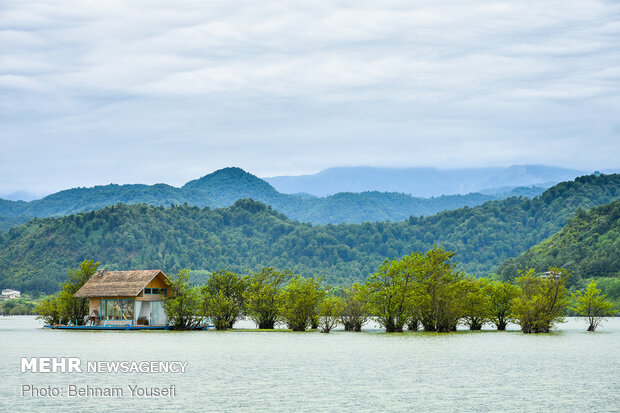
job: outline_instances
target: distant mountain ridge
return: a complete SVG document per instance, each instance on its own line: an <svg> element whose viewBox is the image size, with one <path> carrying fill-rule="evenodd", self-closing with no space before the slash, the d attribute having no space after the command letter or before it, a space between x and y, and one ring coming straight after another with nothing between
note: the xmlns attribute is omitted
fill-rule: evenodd
<svg viewBox="0 0 620 413"><path fill-rule="evenodd" d="M74 188L55 193L38 200L28 202L0 200L0 230L4 230L37 217L61 216L94 210L119 203L132 204L143 203L155 206L181 205L185 203L193 206L214 208L230 206L239 199L252 199L270 206L294 220L319 224L356 223L382 221L400 221L412 216L426 216L445 210L478 205L491 200L502 199L512 196L525 196L532 197L542 193L543 188L521 188L500 194L475 194L443 196L429 199L412 197L406 194L385 192L341 193L321 198L305 194L294 195L280 193L265 181L239 168L232 167L222 169L187 183L180 188L164 184L146 185L139 184L123 185L113 184L88 188Z"/></svg>
<svg viewBox="0 0 620 413"><path fill-rule="evenodd" d="M487 202L480 206L447 211L428 217L414 217L395 223L378 222L361 224L317 225L296 222L262 203L250 200L240 200L225 208L210 209L184 205L171 207L119 204L89 212L54 218L36 219L0 234L0 287L31 291L56 292L60 280L66 279L67 268L74 268L86 258L102 262L106 269L159 268L170 274L187 267L203 278L210 271L224 269L241 272L266 266L290 269L304 276L323 276L328 284L340 285L358 281L375 271L385 258L401 257L414 251L426 251L435 244L455 252L460 269L479 275L489 274L501 263L520 254L560 230L579 208L590 208L620 199L620 175L590 175L556 185L533 199L511 197L503 200ZM601 227L592 232L603 233ZM608 239L615 242L617 235ZM608 241L598 237L603 244Z"/></svg>
<svg viewBox="0 0 620 413"><path fill-rule="evenodd" d="M549 187L559 182L570 180L590 172L580 170L537 165L515 165L508 167L465 168L457 169L415 168L340 167L330 168L311 175L269 177L264 179L280 192L287 193L303 192L319 196L324 196L342 192L384 191L405 193L417 197L425 197L482 192L488 194L507 192L516 187L531 186Z"/></svg>
<svg viewBox="0 0 620 413"><path fill-rule="evenodd" d="M13 191L15 192L0 194L0 198L7 200L16 201L30 201L38 199L42 197L30 192L26 191Z"/></svg>

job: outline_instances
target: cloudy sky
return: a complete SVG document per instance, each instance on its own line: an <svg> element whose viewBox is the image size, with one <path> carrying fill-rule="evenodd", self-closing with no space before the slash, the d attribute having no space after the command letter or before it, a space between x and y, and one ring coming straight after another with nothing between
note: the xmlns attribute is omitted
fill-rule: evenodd
<svg viewBox="0 0 620 413"><path fill-rule="evenodd" d="M618 168L620 149L620 2L614 1L577 0L401 1L278 1L134 0L128 1L0 0L0 193L25 190L41 194L69 187L111 183L164 182L177 185L225 166L239 166L259 176L306 173L342 165L466 167L535 163L587 169Z"/></svg>

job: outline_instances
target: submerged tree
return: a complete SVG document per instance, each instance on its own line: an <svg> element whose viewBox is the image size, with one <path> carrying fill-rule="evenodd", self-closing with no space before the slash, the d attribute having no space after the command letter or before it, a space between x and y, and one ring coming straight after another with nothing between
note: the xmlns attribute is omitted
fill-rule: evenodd
<svg viewBox="0 0 620 413"><path fill-rule="evenodd" d="M342 303L340 298L330 295L323 300L319 305L319 309L318 313L319 317L319 326L322 333L328 333L334 328L338 325L339 318L342 312Z"/></svg>
<svg viewBox="0 0 620 413"><path fill-rule="evenodd" d="M364 287L356 283L350 287L343 290L343 294L341 302L341 312L340 321L344 326L345 331L355 331L359 332L368 318L368 314L365 308L365 294Z"/></svg>
<svg viewBox="0 0 620 413"><path fill-rule="evenodd" d="M376 273L369 276L365 285L367 309L369 313L376 317L378 323L384 327L387 332L402 332L408 316L412 312L413 304L413 274L418 268L420 264L421 254L413 253L398 260L385 260Z"/></svg>
<svg viewBox="0 0 620 413"><path fill-rule="evenodd" d="M244 308L244 295L248 287L248 278L227 270L222 270L214 273L213 272L201 290L203 297L203 308L206 310L205 315L211 319L217 330L225 330L232 327L242 316Z"/></svg>
<svg viewBox="0 0 620 413"><path fill-rule="evenodd" d="M248 288L244 294L247 314L257 325L259 329L273 329L279 317L279 309L281 305L282 291L287 282L293 277L292 271L280 271L271 267L264 267L259 272L254 272L250 275Z"/></svg>
<svg viewBox="0 0 620 413"><path fill-rule="evenodd" d="M463 274L455 269L455 265L449 262L455 254L435 246L426 253L415 252L398 260L386 261L379 267L379 271L368 278L365 285L367 309L388 332L402 332L403 326L407 323L410 329L415 330L420 322L426 331L437 331L441 332L454 331L464 312L464 291Z"/></svg>
<svg viewBox="0 0 620 413"><path fill-rule="evenodd" d="M197 327L201 322L200 312L201 298L197 287L192 286L190 282L190 269L185 269L178 272L175 277L170 277L168 280L169 295L164 297L163 305L170 324L176 329L191 329Z"/></svg>
<svg viewBox="0 0 620 413"><path fill-rule="evenodd" d="M75 293L95 274L100 263L92 260L85 260L79 266L77 270L69 269L69 280L60 284L61 290L56 296L47 299L43 301L36 307L35 311L40 319L49 324L74 322L80 325L84 324L89 314L89 304L87 299L83 298L74 297Z"/></svg>
<svg viewBox="0 0 620 413"><path fill-rule="evenodd" d="M516 280L520 292L518 297L514 298L511 309L515 319L524 333L547 333L557 322L563 322L563 317L568 304L565 282L570 276L569 272L560 268L551 268L544 276L536 276L534 270L530 269L522 273Z"/></svg>
<svg viewBox="0 0 620 413"><path fill-rule="evenodd" d="M455 265L450 262L455 253L436 247L434 247L425 254L420 255L414 281L414 298L415 306L420 322L426 331L448 332L455 331L458 323L464 313L464 274L455 270Z"/></svg>
<svg viewBox="0 0 620 413"><path fill-rule="evenodd" d="M316 316L317 312L318 306L325 296L325 290L321 285L321 278L309 277L311 278L303 278L297 275L290 279L281 295L280 306L280 313L283 321L288 327L294 331L305 331L311 323L312 318Z"/></svg>
<svg viewBox="0 0 620 413"><path fill-rule="evenodd" d="M50 325L55 324L59 324L61 317L58 306L58 296L48 296L37 304L35 308L36 318L42 320L45 324Z"/></svg>
<svg viewBox="0 0 620 413"><path fill-rule="evenodd" d="M485 278L480 278L476 279L468 278L461 282L463 293L464 306L463 311L463 323L468 326L472 330L481 330L483 325L490 321L491 315L490 290L491 290L489 281Z"/></svg>
<svg viewBox="0 0 620 413"><path fill-rule="evenodd" d="M587 318L589 325L586 331L595 331L598 326L606 317L614 315L613 304L606 300L606 295L602 295L600 290L597 287L596 281L592 280L588 285L585 292L579 291L573 295L575 302L573 309L576 313Z"/></svg>
<svg viewBox="0 0 620 413"><path fill-rule="evenodd" d="M489 293L490 315L489 319L497 328L497 330L505 330L508 322L512 321L511 307L513 299L519 295L519 288L508 282L502 282L494 281L489 284Z"/></svg>

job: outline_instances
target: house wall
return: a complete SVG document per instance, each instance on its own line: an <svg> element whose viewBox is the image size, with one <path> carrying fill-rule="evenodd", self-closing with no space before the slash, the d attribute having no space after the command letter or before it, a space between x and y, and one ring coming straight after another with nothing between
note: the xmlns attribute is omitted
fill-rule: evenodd
<svg viewBox="0 0 620 413"><path fill-rule="evenodd" d="M92 310L96 310L99 315L100 313L100 306L101 298L90 298L89 301L89 315L94 311Z"/></svg>
<svg viewBox="0 0 620 413"><path fill-rule="evenodd" d="M160 273L148 284L147 284L145 288L168 288L167 295L170 296L171 292L169 286L165 277ZM145 295L143 290L135 299L138 301L160 301L164 299L164 296L160 294L153 295L151 294Z"/></svg>

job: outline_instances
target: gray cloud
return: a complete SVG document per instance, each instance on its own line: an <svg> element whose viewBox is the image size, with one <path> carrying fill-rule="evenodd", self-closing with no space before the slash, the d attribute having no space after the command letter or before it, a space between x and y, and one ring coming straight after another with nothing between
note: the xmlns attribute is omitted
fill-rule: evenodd
<svg viewBox="0 0 620 413"><path fill-rule="evenodd" d="M176 185L224 166L237 165L262 176L309 172L336 165L375 165L452 167L522 163L541 163L595 169L618 167L620 96L620 3L604 1L400 1L228 2L178 1L24 2L0 1L0 135L0 193L21 190L47 192L71 186L131 182L168 182Z"/></svg>

